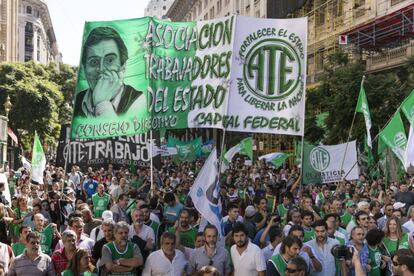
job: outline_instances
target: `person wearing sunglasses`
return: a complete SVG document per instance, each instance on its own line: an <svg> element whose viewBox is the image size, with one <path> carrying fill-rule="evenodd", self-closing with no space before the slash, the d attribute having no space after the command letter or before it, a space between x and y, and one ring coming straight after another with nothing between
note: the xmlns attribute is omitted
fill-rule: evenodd
<svg viewBox="0 0 414 276"><path fill-rule="evenodd" d="M393 275L398 276L413 276L414 274L414 256L412 252L410 250L406 249L398 249L392 259L392 269Z"/></svg>
<svg viewBox="0 0 414 276"><path fill-rule="evenodd" d="M308 271L306 262L302 257L298 256L297 256L289 260L289 261L285 270L285 275L290 276L306 276L308 275L307 271Z"/></svg>
<svg viewBox="0 0 414 276"><path fill-rule="evenodd" d="M9 271L7 275L14 276L39 275L37 276L56 276L55 270L51 258L47 255L41 252L40 248L40 244L41 238L40 234L36 232L32 232L27 235L26 239L26 243L27 247L24 253L15 258L12 263L10 267Z"/></svg>
<svg viewBox="0 0 414 276"><path fill-rule="evenodd" d="M292 259L298 256L299 253L302 246L302 241L295 237L288 236L283 239L281 244L280 253L275 255L271 257L267 263L266 276L285 276L286 271L288 262ZM306 262L305 265L306 267Z"/></svg>

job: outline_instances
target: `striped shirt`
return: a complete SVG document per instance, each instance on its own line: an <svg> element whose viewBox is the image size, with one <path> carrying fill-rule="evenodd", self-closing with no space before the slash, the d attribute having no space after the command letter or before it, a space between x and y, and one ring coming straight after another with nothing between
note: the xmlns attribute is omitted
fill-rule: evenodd
<svg viewBox="0 0 414 276"><path fill-rule="evenodd" d="M39 252L39 256L32 261L25 252L14 259L10 267L8 274L10 276L16 276L20 275L29 276L56 276L55 270L50 257L47 255Z"/></svg>

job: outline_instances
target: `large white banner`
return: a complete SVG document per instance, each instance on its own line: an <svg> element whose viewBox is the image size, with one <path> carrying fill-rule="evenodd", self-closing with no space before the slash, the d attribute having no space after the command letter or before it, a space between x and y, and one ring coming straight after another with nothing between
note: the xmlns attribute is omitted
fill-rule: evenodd
<svg viewBox="0 0 414 276"><path fill-rule="evenodd" d="M303 172L303 184L309 184L328 183L340 181L344 179L349 180L356 180L359 176L359 171L357 161L356 141L350 141L352 142L342 144L327 146L322 145L318 146L309 145L305 144L304 149Z"/></svg>
<svg viewBox="0 0 414 276"><path fill-rule="evenodd" d="M228 107L228 115L237 118L239 125L226 127L229 131L255 132L296 135L303 135L304 131L305 97L307 37L307 18L289 19L261 19L238 16L236 20L236 33L233 50L230 96Z"/></svg>

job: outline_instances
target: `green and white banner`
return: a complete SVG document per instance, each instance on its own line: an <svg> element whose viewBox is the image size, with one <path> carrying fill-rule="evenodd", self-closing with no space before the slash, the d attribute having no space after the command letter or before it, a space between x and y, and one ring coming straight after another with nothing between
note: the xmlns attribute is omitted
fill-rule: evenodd
<svg viewBox="0 0 414 276"><path fill-rule="evenodd" d="M342 144L327 146L323 145L317 146L306 144L304 146L303 175L303 184L309 184L328 183L340 181L344 179L349 180L353 180L358 179L359 171L357 161L356 141L350 141L352 142Z"/></svg>
<svg viewBox="0 0 414 276"><path fill-rule="evenodd" d="M189 22L170 22L148 17L136 19L99 22L87 22L84 29L83 44L76 92L71 134L72 139L112 137L143 133L151 129L157 130L187 128L219 128L233 131L283 134L303 136L304 122L307 26L307 18L289 19L264 19L236 16L207 21Z"/></svg>

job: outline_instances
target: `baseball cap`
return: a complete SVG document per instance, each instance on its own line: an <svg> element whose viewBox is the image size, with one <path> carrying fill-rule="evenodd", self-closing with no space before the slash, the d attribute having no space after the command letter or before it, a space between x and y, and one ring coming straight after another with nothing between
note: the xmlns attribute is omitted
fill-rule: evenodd
<svg viewBox="0 0 414 276"><path fill-rule="evenodd" d="M67 195L71 193L75 193L75 192L72 188L68 187L66 187L65 189L64 187L63 193Z"/></svg>
<svg viewBox="0 0 414 276"><path fill-rule="evenodd" d="M393 209L397 210L398 209L403 208L406 204L401 202L397 202L393 204Z"/></svg>
<svg viewBox="0 0 414 276"><path fill-rule="evenodd" d="M106 220L113 220L113 215L112 211L108 210L105 210L102 214L101 218L105 221Z"/></svg>
<svg viewBox="0 0 414 276"><path fill-rule="evenodd" d="M346 207L351 207L357 205L352 201L347 201L346 203Z"/></svg>
<svg viewBox="0 0 414 276"><path fill-rule="evenodd" d="M256 210L254 206L250 205L246 207L245 212L245 217L251 217L255 215L257 211Z"/></svg>

